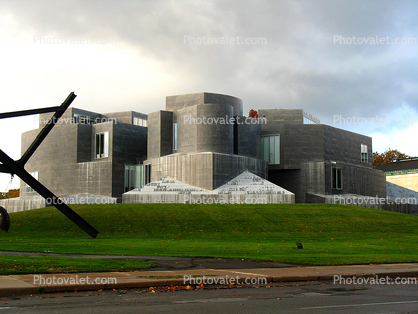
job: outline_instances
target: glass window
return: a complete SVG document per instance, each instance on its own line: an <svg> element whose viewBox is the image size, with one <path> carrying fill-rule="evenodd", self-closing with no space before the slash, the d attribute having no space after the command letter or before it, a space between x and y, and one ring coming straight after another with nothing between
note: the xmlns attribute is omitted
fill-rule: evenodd
<svg viewBox="0 0 418 314"><path fill-rule="evenodd" d="M342 169L338 168L332 168L332 189L337 189L341 190L342 188Z"/></svg>
<svg viewBox="0 0 418 314"><path fill-rule="evenodd" d="M137 117L133 117L133 124L139 126L147 127L147 120Z"/></svg>
<svg viewBox="0 0 418 314"><path fill-rule="evenodd" d="M127 192L131 190L136 188L141 187L144 185L144 176L143 165L125 165L125 184L124 191Z"/></svg>
<svg viewBox="0 0 418 314"><path fill-rule="evenodd" d="M97 133L96 136L95 154L96 158L107 158L108 156L109 142L109 132L104 132L102 133Z"/></svg>
<svg viewBox="0 0 418 314"><path fill-rule="evenodd" d="M366 163L368 163L368 156L367 149L367 145L365 145L361 144L361 162Z"/></svg>
<svg viewBox="0 0 418 314"><path fill-rule="evenodd" d="M262 158L263 160L268 162L268 164L280 164L280 135L272 135L268 136L263 136L261 139L261 148Z"/></svg>
<svg viewBox="0 0 418 314"><path fill-rule="evenodd" d="M173 125L173 150L177 150L177 123L176 123L174 124Z"/></svg>
<svg viewBox="0 0 418 314"><path fill-rule="evenodd" d="M144 168L144 184L147 184L151 182L151 165L149 164L150 165L145 165Z"/></svg>
<svg viewBox="0 0 418 314"><path fill-rule="evenodd" d="M27 184L26 187L26 192L32 192L35 190L32 187ZM37 181L38 179L38 172L30 172L29 174L33 176Z"/></svg>

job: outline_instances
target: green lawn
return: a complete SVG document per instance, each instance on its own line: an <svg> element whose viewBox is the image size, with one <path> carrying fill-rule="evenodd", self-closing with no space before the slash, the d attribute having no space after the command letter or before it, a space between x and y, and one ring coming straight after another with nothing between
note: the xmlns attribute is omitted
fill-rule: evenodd
<svg viewBox="0 0 418 314"><path fill-rule="evenodd" d="M17 274L57 273L88 272L119 271L124 271L137 270L143 268L149 268L155 266L154 264L140 261L123 260L97 259L74 258L62 257L39 257L17 256L0 256L0 275Z"/></svg>
<svg viewBox="0 0 418 314"><path fill-rule="evenodd" d="M72 205L71 207L97 229L100 233L96 239L91 238L53 207L11 214L11 226L8 233L0 232L1 250L42 252L49 250L55 253L76 253L99 254L215 257L268 261L313 265L365 264L374 263L418 262L418 217L414 216L384 211L344 205L312 204L248 205L156 204L117 204L115 205ZM295 249L296 242L302 242L304 249Z"/></svg>

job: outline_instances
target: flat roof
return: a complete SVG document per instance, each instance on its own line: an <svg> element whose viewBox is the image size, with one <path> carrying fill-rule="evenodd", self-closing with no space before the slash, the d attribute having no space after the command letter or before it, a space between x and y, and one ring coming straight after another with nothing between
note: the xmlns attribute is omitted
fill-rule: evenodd
<svg viewBox="0 0 418 314"><path fill-rule="evenodd" d="M407 159L399 161L392 162L375 168L382 171L383 171L387 173L390 172L396 174L395 172L399 172L399 174L409 172L418 172L418 158L414 158L412 159Z"/></svg>

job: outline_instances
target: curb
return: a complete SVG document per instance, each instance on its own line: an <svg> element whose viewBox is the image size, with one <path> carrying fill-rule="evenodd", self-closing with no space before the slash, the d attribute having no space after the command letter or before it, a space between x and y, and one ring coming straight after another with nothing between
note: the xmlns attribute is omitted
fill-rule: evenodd
<svg viewBox="0 0 418 314"><path fill-rule="evenodd" d="M49 293L84 291L91 291L117 289L125 289L144 288L168 286L198 286L203 278L213 283L205 283L204 287L212 286L233 285L240 286L247 285L243 282L249 282L263 278L266 280L261 285L270 283L291 282L324 281L333 281L336 275L340 278L366 278L385 277L393 279L406 276L411 277L418 277L418 270L406 270L404 271L395 271L368 273L326 275L304 276L243 276L229 277L228 275L224 276L192 277L187 281L183 279L155 279L107 284L64 285L55 285L24 287L18 287L12 288L8 287L0 288L0 297ZM256 285L256 283L248 283L248 285ZM237 277L239 281L237 284Z"/></svg>

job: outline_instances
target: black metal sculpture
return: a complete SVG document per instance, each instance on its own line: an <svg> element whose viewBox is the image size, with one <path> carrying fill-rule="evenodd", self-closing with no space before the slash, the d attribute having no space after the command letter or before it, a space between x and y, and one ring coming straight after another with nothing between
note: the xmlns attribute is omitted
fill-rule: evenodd
<svg viewBox="0 0 418 314"><path fill-rule="evenodd" d="M24 169L25 164L33 154L42 142L76 97L73 91L63 103L59 106L36 109L4 113L0 113L0 119L14 117L51 112L56 112L44 127L33 142L19 160L16 161L12 159L0 149L0 172L7 173L18 176L32 188L48 201L46 202L53 205L93 238L96 238L98 231L89 224L60 199ZM5 216L9 217L6 212ZM10 226L10 220L8 222Z"/></svg>
<svg viewBox="0 0 418 314"><path fill-rule="evenodd" d="M0 207L0 229L2 229L6 231L7 232L10 226L10 218L6 210L2 207Z"/></svg>

